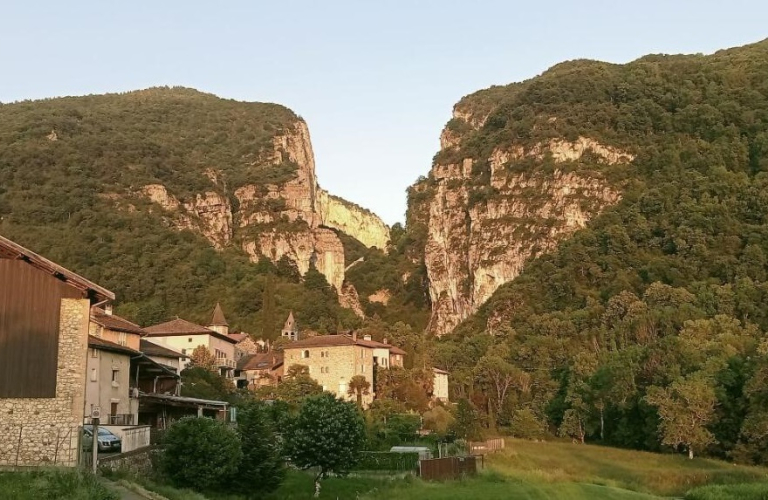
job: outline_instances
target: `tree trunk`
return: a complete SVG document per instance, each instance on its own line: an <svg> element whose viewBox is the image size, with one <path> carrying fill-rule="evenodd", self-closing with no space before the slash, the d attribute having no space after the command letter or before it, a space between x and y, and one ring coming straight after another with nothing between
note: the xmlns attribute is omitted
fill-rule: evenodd
<svg viewBox="0 0 768 500"><path fill-rule="evenodd" d="M320 482L323 475L323 471L321 469L321 472L317 475L316 475L314 483L315 491L313 497L317 499L320 495L321 487L321 482Z"/></svg>
<svg viewBox="0 0 768 500"><path fill-rule="evenodd" d="M604 439L604 410L601 406L600 413L600 433L601 441L605 440Z"/></svg>
<svg viewBox="0 0 768 500"><path fill-rule="evenodd" d="M689 447L688 452L688 456L691 461L694 457L694 453L692 447Z"/></svg>

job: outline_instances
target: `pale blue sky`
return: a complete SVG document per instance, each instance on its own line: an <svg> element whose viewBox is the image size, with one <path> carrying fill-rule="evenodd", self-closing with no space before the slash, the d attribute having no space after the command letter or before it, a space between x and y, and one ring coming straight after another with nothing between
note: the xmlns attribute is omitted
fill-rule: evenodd
<svg viewBox="0 0 768 500"><path fill-rule="evenodd" d="M768 2L757 0L540 1L536 2L427 0L423 1L192 1L0 1L0 101L123 91L162 85L182 85L240 100L276 102L286 105L307 120L314 145L319 182L330 191L375 211L389 223L404 220L406 186L429 171L441 128L450 117L452 106L464 95L489 86L526 79L565 59L588 58L624 63L647 53L705 53L768 38Z"/></svg>

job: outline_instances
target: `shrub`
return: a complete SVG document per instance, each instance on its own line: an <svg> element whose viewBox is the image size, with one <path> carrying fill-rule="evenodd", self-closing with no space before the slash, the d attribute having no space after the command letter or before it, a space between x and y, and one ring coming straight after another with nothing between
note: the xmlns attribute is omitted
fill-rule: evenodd
<svg viewBox="0 0 768 500"><path fill-rule="evenodd" d="M354 467L355 470L376 471L409 471L417 468L419 460L419 453L415 452L407 453L383 452L376 452L366 451L361 453L357 462Z"/></svg>
<svg viewBox="0 0 768 500"><path fill-rule="evenodd" d="M255 498L274 490L280 485L285 476L285 470L281 456L280 444L277 439L274 430L269 409L265 403L257 401L252 401L239 409L237 416L238 423L237 430L240 437L242 456L236 476L231 484L231 489L249 498ZM258 484L258 488L253 487Z"/></svg>
<svg viewBox="0 0 768 500"><path fill-rule="evenodd" d="M235 431L222 422L206 418L186 417L172 425L164 439L165 447L161 462L161 468L174 484L201 491L214 489L226 485L234 476L240 463L242 454L239 437Z"/></svg>
<svg viewBox="0 0 768 500"><path fill-rule="evenodd" d="M512 436L525 439L534 439L543 437L546 433L545 426L536 416L532 410L527 408L515 411L511 421L510 430Z"/></svg>

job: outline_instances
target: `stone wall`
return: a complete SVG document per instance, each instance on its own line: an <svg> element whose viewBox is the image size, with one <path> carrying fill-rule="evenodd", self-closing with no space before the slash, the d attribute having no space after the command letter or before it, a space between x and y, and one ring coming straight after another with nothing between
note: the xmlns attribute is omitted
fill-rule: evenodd
<svg viewBox="0 0 768 500"><path fill-rule="evenodd" d="M56 394L56 398L22 398L0 399L0 466L35 466L48 465L71 466L77 465L85 392L85 372L90 302L85 299L62 299L60 318L59 343Z"/></svg>
<svg viewBox="0 0 768 500"><path fill-rule="evenodd" d="M134 476L151 474L155 468L155 464L162 450L156 446L150 446L129 452L110 456L99 459L99 469L103 471L106 470L124 472Z"/></svg>
<svg viewBox="0 0 768 500"><path fill-rule="evenodd" d="M363 375L371 385L368 395L363 395L363 406L367 407L374 399L373 374L373 349L352 345L344 346L336 346L295 348L284 347L285 356L284 361L284 366L286 374L290 366L298 364L309 367L310 377L322 385L323 389L347 400L356 401L356 396L347 395L350 379L356 375ZM309 357L302 357L303 351L309 351Z"/></svg>

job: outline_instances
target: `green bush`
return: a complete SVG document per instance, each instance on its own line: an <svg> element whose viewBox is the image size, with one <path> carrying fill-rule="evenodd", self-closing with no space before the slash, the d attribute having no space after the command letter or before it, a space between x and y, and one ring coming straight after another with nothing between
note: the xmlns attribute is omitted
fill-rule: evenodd
<svg viewBox="0 0 768 500"><path fill-rule="evenodd" d="M409 453L381 452L376 452L366 451L361 453L357 462L354 468L355 470L380 471L407 471L417 469L419 460L419 454L415 452Z"/></svg>
<svg viewBox="0 0 768 500"><path fill-rule="evenodd" d="M527 409L516 410L513 415L510 427L510 432L512 436L525 439L535 439L543 437L546 432L545 426L536 416L532 410Z"/></svg>
<svg viewBox="0 0 768 500"><path fill-rule="evenodd" d="M235 431L222 422L205 418L187 417L173 424L166 434L164 441L165 447L161 462L162 471L178 486L188 487L200 491L216 489L225 486L236 475L242 456L240 440Z"/></svg>

